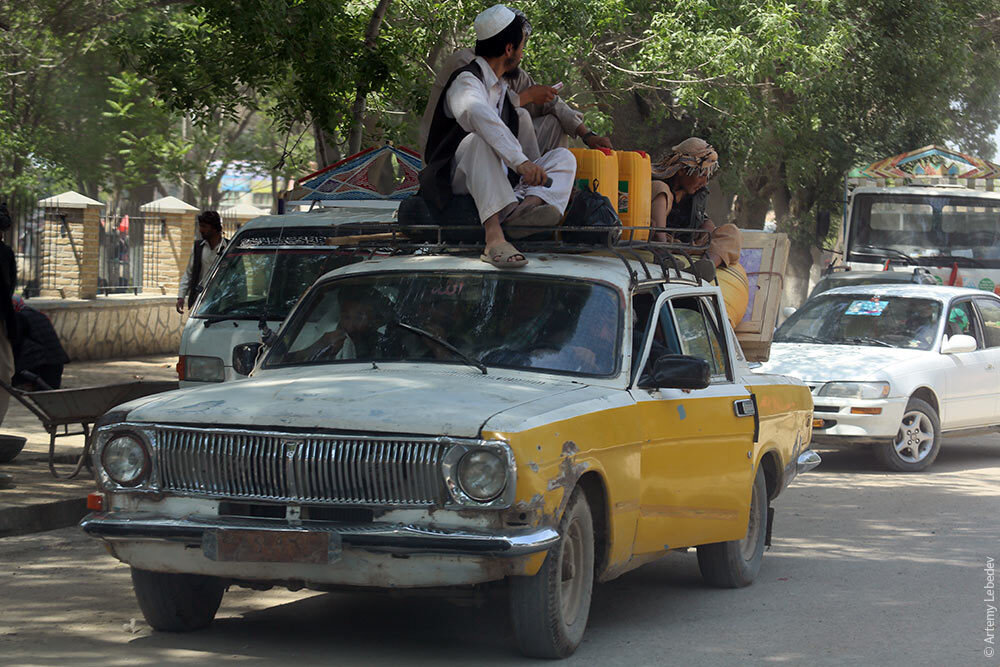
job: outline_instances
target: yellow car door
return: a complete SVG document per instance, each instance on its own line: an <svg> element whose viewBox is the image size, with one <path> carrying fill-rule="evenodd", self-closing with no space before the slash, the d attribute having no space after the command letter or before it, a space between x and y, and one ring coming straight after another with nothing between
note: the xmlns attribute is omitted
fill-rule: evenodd
<svg viewBox="0 0 1000 667"><path fill-rule="evenodd" d="M655 315L647 331L642 365L631 390L636 401L644 438L641 454L640 514L634 553L638 555L672 548L744 538L747 528L753 476L752 450L755 431L755 403L746 387L734 381L733 356L717 294L692 292L681 296L664 294L657 300ZM657 386L651 372L656 359L664 354L687 355L707 361L711 377L708 387L689 390Z"/></svg>

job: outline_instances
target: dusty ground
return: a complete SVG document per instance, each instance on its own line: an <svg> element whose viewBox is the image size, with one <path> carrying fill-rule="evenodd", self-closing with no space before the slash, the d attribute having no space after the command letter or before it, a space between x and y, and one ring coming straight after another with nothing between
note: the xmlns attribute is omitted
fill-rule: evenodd
<svg viewBox="0 0 1000 667"><path fill-rule="evenodd" d="M765 556L762 574L752 587L735 591L712 590L702 586L693 554L675 554L598 588L584 645L566 664L615 665L704 665L793 664L826 665L999 665L1000 660L984 658L986 558L1000 558L998 499L1000 495L1000 435L946 442L940 458L929 474L910 476L873 472L874 462L863 452L828 452L822 467L797 481L776 503L775 545ZM32 536L0 539L0 662L21 665L196 665L235 661L247 664L509 664L526 662L512 649L503 595L478 608L457 606L441 599L398 599L357 595L234 591L228 592L216 623L207 631L186 635L153 634L143 621L131 593L128 570L73 528Z"/></svg>

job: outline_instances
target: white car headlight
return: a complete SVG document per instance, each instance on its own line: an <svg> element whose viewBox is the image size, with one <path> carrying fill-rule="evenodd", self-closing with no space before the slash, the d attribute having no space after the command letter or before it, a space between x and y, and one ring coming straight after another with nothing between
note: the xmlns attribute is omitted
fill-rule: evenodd
<svg viewBox="0 0 1000 667"><path fill-rule="evenodd" d="M486 449L477 449L466 453L459 462L457 472L458 482L465 494L474 499L481 502L487 502L496 498L502 493L506 485L507 477L507 464L498 454Z"/></svg>
<svg viewBox="0 0 1000 667"><path fill-rule="evenodd" d="M188 381L203 382L221 382L225 380L224 363L221 358L208 356L184 356L183 361L184 376L179 379Z"/></svg>
<svg viewBox="0 0 1000 667"><path fill-rule="evenodd" d="M149 457L143 443L134 436L128 435L119 435L112 438L104 447L101 458L102 465L109 478L117 484L127 487L136 486L148 476L150 465Z"/></svg>
<svg viewBox="0 0 1000 667"><path fill-rule="evenodd" d="M818 392L819 396L840 398L863 399L875 399L884 398L889 395L890 387L889 382L828 382Z"/></svg>

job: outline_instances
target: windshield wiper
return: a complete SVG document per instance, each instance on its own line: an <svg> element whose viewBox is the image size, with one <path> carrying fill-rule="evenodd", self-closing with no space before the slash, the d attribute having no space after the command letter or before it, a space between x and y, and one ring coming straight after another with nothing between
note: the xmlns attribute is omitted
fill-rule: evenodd
<svg viewBox="0 0 1000 667"><path fill-rule="evenodd" d="M854 343L866 343L891 348L895 346L887 342L875 338L864 336L860 336L858 337L852 337L841 339L853 342Z"/></svg>
<svg viewBox="0 0 1000 667"><path fill-rule="evenodd" d="M802 334L788 334L779 341L777 338L775 342L806 342L811 343L825 344L828 342L814 336Z"/></svg>
<svg viewBox="0 0 1000 667"><path fill-rule="evenodd" d="M211 316L211 315L204 317L204 326L207 328L213 324L231 320L253 320L257 318L247 315L232 314L232 315Z"/></svg>
<svg viewBox="0 0 1000 667"><path fill-rule="evenodd" d="M917 265L918 263L914 258L905 253L894 248L876 246L872 245L863 245L855 247L854 251L863 252L867 250L882 251L882 257L890 258L890 255L893 255L908 262L911 265ZM869 252L863 254L874 254Z"/></svg>
<svg viewBox="0 0 1000 667"><path fill-rule="evenodd" d="M981 267L985 266L978 259L960 255L932 255L921 259L930 260L943 260L954 263L961 264L965 262L968 266Z"/></svg>
<svg viewBox="0 0 1000 667"><path fill-rule="evenodd" d="M468 355L441 338L432 333L401 321L396 320L394 324L404 329L422 336L436 343L451 352L469 365L476 367L485 375L487 374L487 366L480 361L469 355Z"/></svg>

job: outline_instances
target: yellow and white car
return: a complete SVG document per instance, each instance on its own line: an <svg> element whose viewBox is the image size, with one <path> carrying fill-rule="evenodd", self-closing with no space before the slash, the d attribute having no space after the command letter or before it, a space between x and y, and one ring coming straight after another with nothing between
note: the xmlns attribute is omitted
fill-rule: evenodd
<svg viewBox="0 0 1000 667"><path fill-rule="evenodd" d="M227 585L381 589L509 584L514 631L522 651L533 656L563 657L573 652L585 630L594 582L610 580L671 550L694 547L706 583L723 587L748 586L757 574L771 525L770 504L797 474L820 463L810 444L812 400L798 379L751 373L723 311L719 289L682 274L619 257L532 253L527 268L500 271L472 257L452 254L379 258L339 269L321 278L300 301L248 379L163 394L121 406L101 420L93 455L103 506L81 524L132 569L135 592L147 621L158 630L191 630L211 623Z"/></svg>

